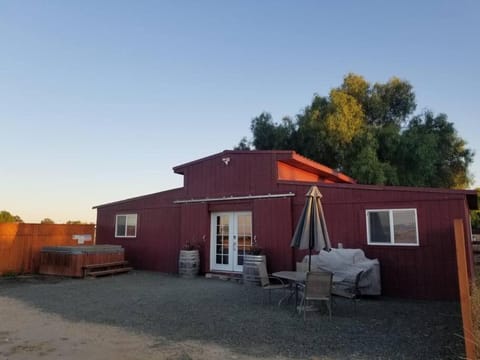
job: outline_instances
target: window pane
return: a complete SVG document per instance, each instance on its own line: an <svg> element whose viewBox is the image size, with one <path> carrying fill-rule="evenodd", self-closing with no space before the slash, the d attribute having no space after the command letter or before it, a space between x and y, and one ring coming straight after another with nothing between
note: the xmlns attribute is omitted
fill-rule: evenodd
<svg viewBox="0 0 480 360"><path fill-rule="evenodd" d="M116 217L116 236L122 237L125 236L126 230L126 216L120 215Z"/></svg>
<svg viewBox="0 0 480 360"><path fill-rule="evenodd" d="M369 218L370 240L371 243L391 243L390 229L389 212L387 211L382 211L380 212L369 212Z"/></svg>
<svg viewBox="0 0 480 360"><path fill-rule="evenodd" d="M127 215L127 223L126 236L132 236L132 237L136 236L136 235L137 215Z"/></svg>
<svg viewBox="0 0 480 360"><path fill-rule="evenodd" d="M401 244L417 244L416 218L415 211L411 210L393 210L394 236L394 242Z"/></svg>
<svg viewBox="0 0 480 360"><path fill-rule="evenodd" d="M136 231L135 226L129 225L127 225L127 231L126 236L133 237L136 235Z"/></svg>

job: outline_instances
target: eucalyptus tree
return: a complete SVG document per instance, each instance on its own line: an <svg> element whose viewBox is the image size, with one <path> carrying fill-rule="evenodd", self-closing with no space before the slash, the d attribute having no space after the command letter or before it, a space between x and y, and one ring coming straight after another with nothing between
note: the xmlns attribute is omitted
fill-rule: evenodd
<svg viewBox="0 0 480 360"><path fill-rule="evenodd" d="M256 149L293 149L303 155L347 174L356 179L358 183L459 188L468 187L472 181L468 170L473 160L474 154L467 146L445 114L436 115L429 111L415 115L416 103L412 85L407 81L394 77L385 83L370 84L362 76L350 73L345 76L342 85L331 90L327 96L314 95L312 102L293 118L287 117L276 123L268 112L262 113L251 121L252 141L244 137L236 148L246 150L252 146Z"/></svg>

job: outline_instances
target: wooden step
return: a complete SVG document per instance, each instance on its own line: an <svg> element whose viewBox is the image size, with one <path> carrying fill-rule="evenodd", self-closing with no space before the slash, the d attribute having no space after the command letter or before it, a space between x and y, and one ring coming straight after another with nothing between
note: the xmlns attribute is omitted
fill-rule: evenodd
<svg viewBox="0 0 480 360"><path fill-rule="evenodd" d="M128 261L115 261L117 262L102 263L94 264L90 264L83 266L83 277L90 276L98 276L126 272L130 271L133 268L128 267Z"/></svg>
<svg viewBox="0 0 480 360"><path fill-rule="evenodd" d="M238 273L218 272L211 272L205 274L205 278L214 279L227 280L239 282L242 282L242 273Z"/></svg>
<svg viewBox="0 0 480 360"><path fill-rule="evenodd" d="M108 275L122 273L131 271L134 268L130 267L124 267L120 268L114 268L105 270L95 271L91 271L87 273L87 276L92 276L92 277Z"/></svg>
<svg viewBox="0 0 480 360"><path fill-rule="evenodd" d="M84 265L83 268L86 269L91 269L109 267L124 265L128 265L128 261L115 261L117 262L104 263L92 264Z"/></svg>

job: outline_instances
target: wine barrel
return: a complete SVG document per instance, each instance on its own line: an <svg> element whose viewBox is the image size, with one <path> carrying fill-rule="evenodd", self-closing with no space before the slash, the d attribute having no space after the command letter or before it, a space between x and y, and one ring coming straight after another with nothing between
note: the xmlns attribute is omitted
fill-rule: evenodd
<svg viewBox="0 0 480 360"><path fill-rule="evenodd" d="M266 264L266 255L245 255L243 265L243 280L244 284L253 285L260 285L260 281L257 264L262 262Z"/></svg>
<svg viewBox="0 0 480 360"><path fill-rule="evenodd" d="M181 250L179 258L179 275L183 277L193 277L198 275L200 262L199 255L199 250Z"/></svg>

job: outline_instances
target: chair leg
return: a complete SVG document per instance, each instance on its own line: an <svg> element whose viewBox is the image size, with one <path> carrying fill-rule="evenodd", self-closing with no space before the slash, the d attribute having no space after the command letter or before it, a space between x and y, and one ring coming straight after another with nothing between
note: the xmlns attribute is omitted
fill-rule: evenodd
<svg viewBox="0 0 480 360"><path fill-rule="evenodd" d="M287 290L289 289L285 288L283 290L284 293L280 300L279 299L278 306L281 306L284 300L286 300L288 305L291 296L287 292Z"/></svg>
<svg viewBox="0 0 480 360"><path fill-rule="evenodd" d="M301 311L303 311L303 320L306 321L306 313L305 309L307 305L306 306L306 301L303 301L302 304Z"/></svg>
<svg viewBox="0 0 480 360"><path fill-rule="evenodd" d="M304 299L303 305L302 310L303 308L304 321L306 321L306 315L307 301Z"/></svg>
<svg viewBox="0 0 480 360"><path fill-rule="evenodd" d="M295 312L296 311L300 316L304 307L304 303L305 301L303 296L300 300L299 304L297 305L296 306Z"/></svg>
<svg viewBox="0 0 480 360"><path fill-rule="evenodd" d="M357 312L357 302L361 301L360 300L360 295L356 295L353 297L354 305L354 311L356 315Z"/></svg>
<svg viewBox="0 0 480 360"><path fill-rule="evenodd" d="M330 299L326 301L327 309L328 307L329 316L329 320L331 320L332 314L332 306L331 297Z"/></svg>
<svg viewBox="0 0 480 360"><path fill-rule="evenodd" d="M298 304L298 287L295 283L295 310Z"/></svg>

